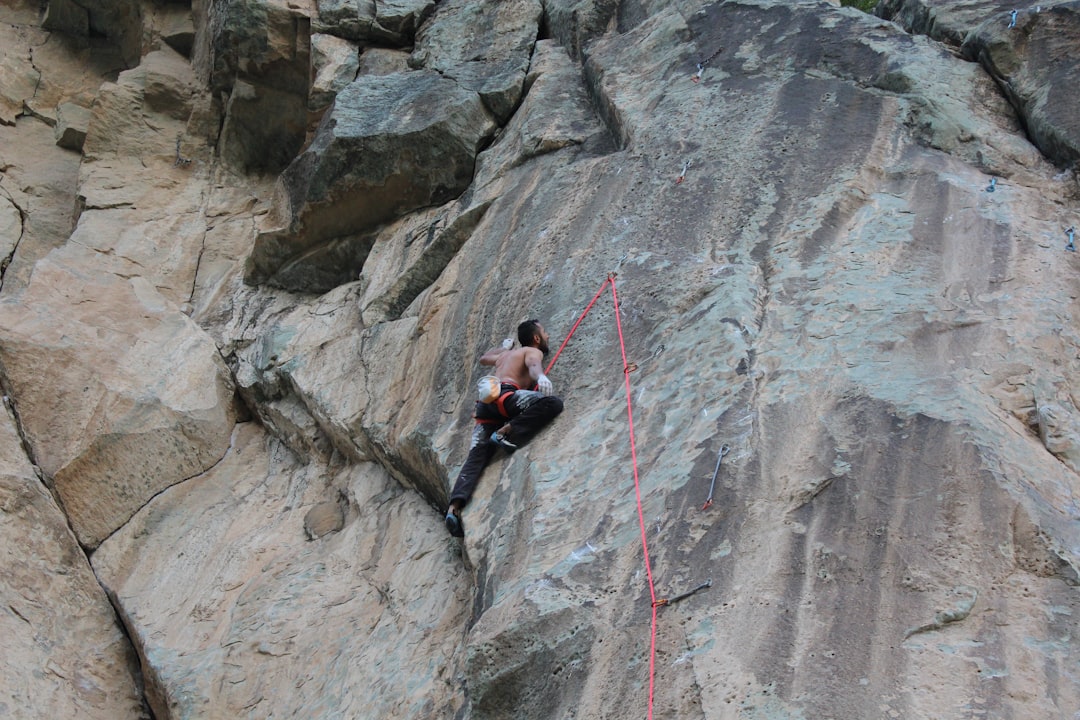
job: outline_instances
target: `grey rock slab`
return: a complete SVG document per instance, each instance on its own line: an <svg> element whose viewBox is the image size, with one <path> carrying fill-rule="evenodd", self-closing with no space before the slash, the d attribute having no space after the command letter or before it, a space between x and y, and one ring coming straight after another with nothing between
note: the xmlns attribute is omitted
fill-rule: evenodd
<svg viewBox="0 0 1080 720"><path fill-rule="evenodd" d="M318 31L354 41L403 47L411 44L417 29L435 6L434 0L318 0L318 12L315 26Z"/></svg>
<svg viewBox="0 0 1080 720"><path fill-rule="evenodd" d="M568 148L587 148L595 152L614 150L613 139L594 111L580 71L562 48L549 40L537 41L526 81L527 90L519 110L509 122L495 143L481 154L478 160L476 184L481 191L496 178L534 157Z"/></svg>
<svg viewBox="0 0 1080 720"><path fill-rule="evenodd" d="M309 276L305 278L303 258L312 251L340 239L360 236L347 252L353 263L343 266L336 257L326 268L337 274L329 279L335 284L355 278L372 240L363 236L382 224L418 208L445 203L463 192L472 180L476 155L496 127L477 94L430 70L382 76L362 76L339 94L332 110L325 116L310 146L282 174L274 211L258 238L247 266L246 280L256 283L270 281L287 265L293 277L288 287L328 290L319 262L311 262Z"/></svg>
<svg viewBox="0 0 1080 720"><path fill-rule="evenodd" d="M1023 119L1026 131L1043 153L1059 166L1072 168L1080 157L1080 103L1074 90L1080 83L1080 68L1075 61L1080 48L1080 3L1055 1L1019 7L993 2L944 3L933 0L885 0L876 12L897 21L913 32L922 33L957 46L968 57L981 63L998 82Z"/></svg>
<svg viewBox="0 0 1080 720"><path fill-rule="evenodd" d="M520 100L524 76L537 35L542 12L542 5L535 0L520 0L474 3L461 0L453 0L439 5L435 13L420 30L410 62L413 66L435 69L479 93L499 123L504 124Z"/></svg>

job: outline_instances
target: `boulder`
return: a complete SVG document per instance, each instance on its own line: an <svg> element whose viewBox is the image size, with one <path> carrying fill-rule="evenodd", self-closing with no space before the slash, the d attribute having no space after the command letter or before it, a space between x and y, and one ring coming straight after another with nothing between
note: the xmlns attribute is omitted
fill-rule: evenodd
<svg viewBox="0 0 1080 720"><path fill-rule="evenodd" d="M477 3L466 0L452 0L440 4L434 15L420 30L410 62L411 66L433 69L478 93L500 125L505 123L521 98L525 74L536 38L543 9L538 0L493 0Z"/></svg>
<svg viewBox="0 0 1080 720"><path fill-rule="evenodd" d="M140 276L128 279L100 271L90 251L80 251L78 245L38 262L29 286L18 301L0 301L0 357L7 385L13 388L26 438L42 470L54 483L79 542L94 548L157 493L214 465L226 450L234 415L230 375L211 340Z"/></svg>
<svg viewBox="0 0 1080 720"><path fill-rule="evenodd" d="M359 50L356 44L333 35L315 34L311 38L312 50L312 73L314 77L309 98L309 108L313 110L324 108L332 102L337 93L356 79L359 67Z"/></svg>
<svg viewBox="0 0 1080 720"><path fill-rule="evenodd" d="M0 615L0 630L4 637L3 672L0 676L0 713L10 717L81 717L99 719L144 720L136 657L112 608L69 527L63 513L40 480L25 453L11 410L11 399L5 396L0 413L0 520L0 596L5 604Z"/></svg>
<svg viewBox="0 0 1080 720"><path fill-rule="evenodd" d="M346 39L367 44L378 44L402 47L410 45L417 29L430 13L437 2L430 0L317 0L318 10L315 26L319 32L330 34Z"/></svg>
<svg viewBox="0 0 1080 720"><path fill-rule="evenodd" d="M152 157L174 159L176 152L176 138L182 132L197 103L197 82L188 62L171 48L148 53L143 63L133 69L120 73L115 83L103 83L91 111L92 115L83 148L88 162L124 157L141 157L143 164L149 163Z"/></svg>
<svg viewBox="0 0 1080 720"><path fill-rule="evenodd" d="M282 174L274 211L261 231L247 265L246 280L251 283L271 282L295 289L319 291L355 278L373 242L371 234L381 224L421 207L444 203L460 194L471 183L476 155L496 128L477 94L431 70L380 76L362 76L338 94L333 108L324 118L311 145Z"/></svg>
<svg viewBox="0 0 1080 720"><path fill-rule="evenodd" d="M63 103L56 109L57 123L55 128L56 144L63 148L72 150L81 151L92 116L92 112L88 109L72 103Z"/></svg>

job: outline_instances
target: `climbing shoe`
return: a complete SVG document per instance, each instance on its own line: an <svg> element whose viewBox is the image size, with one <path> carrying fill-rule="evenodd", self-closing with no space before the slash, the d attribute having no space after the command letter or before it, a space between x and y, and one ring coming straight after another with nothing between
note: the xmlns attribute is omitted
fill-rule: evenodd
<svg viewBox="0 0 1080 720"><path fill-rule="evenodd" d="M491 435L490 442L495 445L504 449L508 454L512 453L518 449L518 446L512 443L504 436L497 432Z"/></svg>
<svg viewBox="0 0 1080 720"><path fill-rule="evenodd" d="M445 524L450 534L455 537L463 537L464 535L463 527L460 518L451 510L447 512L445 519Z"/></svg>

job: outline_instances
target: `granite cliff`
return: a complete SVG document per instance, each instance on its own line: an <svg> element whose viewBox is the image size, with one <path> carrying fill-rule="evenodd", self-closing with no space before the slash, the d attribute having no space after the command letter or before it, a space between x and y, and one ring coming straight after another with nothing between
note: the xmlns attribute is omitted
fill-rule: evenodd
<svg viewBox="0 0 1080 720"><path fill-rule="evenodd" d="M120 0L7 0L0 8L0 326L3 675L0 716L97 718L722 719L1075 718L1080 712L1080 260L1071 243L1080 217L1080 1L1015 5L986 0L881 0L873 14L812 0ZM465 514L465 541L449 538L440 513L467 450L478 355L534 316L561 342L600 287L604 290L550 374L567 410L526 448L492 463ZM722 449L713 505L702 508Z"/></svg>

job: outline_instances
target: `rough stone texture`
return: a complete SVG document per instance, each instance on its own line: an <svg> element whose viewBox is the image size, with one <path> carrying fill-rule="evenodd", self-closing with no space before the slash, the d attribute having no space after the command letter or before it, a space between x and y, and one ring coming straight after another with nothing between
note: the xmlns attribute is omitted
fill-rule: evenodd
<svg viewBox="0 0 1080 720"><path fill-rule="evenodd" d="M273 211L258 238L248 266L247 280L254 283L269 281L289 288L320 292L355 277L372 244L371 233L383 223L424 206L444 203L461 193L471 182L476 155L495 129L477 94L430 70L384 76L361 76L338 95L333 108L327 113L311 145L283 172Z"/></svg>
<svg viewBox="0 0 1080 720"><path fill-rule="evenodd" d="M482 188L529 159L566 148L581 146L589 152L608 152L612 150L612 138L607 129L597 118L581 78L580 70L570 59L563 48L550 41L539 41L536 45L526 82L527 93L519 110L504 129L500 141L478 158L476 184Z"/></svg>
<svg viewBox="0 0 1080 720"><path fill-rule="evenodd" d="M876 11L884 17L896 19L913 32L925 33L960 47L965 56L979 61L1000 84L1023 118L1025 128L1034 143L1060 167L1074 168L1080 156L1080 102L1074 90L1080 85L1080 67L1075 60L1075 49L1080 43L1080 2L1054 0L1034 6L1020 8L1014 25L1011 14L1014 6L991 1L954 3L931 0L882 0Z"/></svg>
<svg viewBox="0 0 1080 720"><path fill-rule="evenodd" d="M416 495L404 491L373 463L330 469L301 465L253 423L238 425L230 453L216 469L163 494L93 554L94 568L120 604L146 668L148 697L157 717L401 717L438 719L453 716L463 701L446 697L446 688L453 682L462 630L470 611L468 581L442 526ZM342 529L312 542L305 535L304 516L342 492L351 508Z"/></svg>
<svg viewBox="0 0 1080 720"><path fill-rule="evenodd" d="M359 69L359 50L356 44L331 35L316 34L311 37L312 54L312 70L314 77L309 97L309 107L314 110L326 107L331 103L338 92L355 80Z"/></svg>
<svg viewBox="0 0 1080 720"><path fill-rule="evenodd" d="M3 549L0 559L0 630L4 638L4 651L0 664L0 714L6 717L73 717L134 720L143 718L140 689L134 681L136 660L107 599L51 495L38 478L23 449L6 397L0 420L0 545Z"/></svg>
<svg viewBox="0 0 1080 720"><path fill-rule="evenodd" d="M19 209L11 199L5 195L0 195L0 254L3 258L5 267L10 261L11 257L18 245L23 233L23 220Z"/></svg>
<svg viewBox="0 0 1080 720"><path fill-rule="evenodd" d="M216 463L226 448L233 417L230 376L209 338L140 276L127 281L117 275L88 273L94 266L94 253L74 251L57 252L37 264L31 283L17 303L0 302L0 358L7 381L19 389L20 416L26 436L44 472L52 478L77 536L84 545L95 547L159 491L196 474Z"/></svg>
<svg viewBox="0 0 1080 720"><path fill-rule="evenodd" d="M123 65L116 50L108 46L82 47L65 36L48 33L34 26L37 21L36 5L9 3L0 8L0 44L5 48L4 59L33 57L36 64L29 67L36 76L35 84L12 94L12 102L21 115L12 126L0 124L0 143L3 147L0 177L0 193L18 208L23 219L23 232L13 255L4 254L3 288L8 292L15 291L25 283L35 261L66 240L71 232L77 203L73 200L79 169L79 155L56 146L54 128L57 106L69 101L85 107L91 107L103 77L114 73ZM0 94L13 86L0 83Z"/></svg>
<svg viewBox="0 0 1080 720"><path fill-rule="evenodd" d="M276 171L287 165L303 142L306 120L307 101L303 95L287 92L237 79L234 83L225 110L225 121L222 127L220 154L223 160L236 169L248 172L264 170Z"/></svg>
<svg viewBox="0 0 1080 720"><path fill-rule="evenodd" d="M123 58L114 46L88 43L86 39L75 38L59 33L49 33L34 25L16 22L18 18L0 14L0 40L5 48L4 59L0 61L0 105L8 114L4 124L9 124L20 114L37 118L54 126L56 106L65 102L73 102L84 107L90 106L103 79L114 77L124 66Z"/></svg>
<svg viewBox="0 0 1080 720"><path fill-rule="evenodd" d="M78 222L65 243L35 262L27 285L3 298L0 353L7 381L17 388L24 431L44 472L53 479L80 542L92 548L160 491L217 463L227 447L234 416L232 378L213 341L180 311L205 302L226 273L201 266L202 258L228 255L226 240L236 233L250 241L256 202L211 190L207 171L177 162L178 151L189 160L197 149L177 143L198 105L191 67L175 52L167 48L148 54L141 65L102 85L94 105L76 190L68 195L69 204L78 196ZM205 238L214 237L220 244L208 254Z"/></svg>
<svg viewBox="0 0 1080 720"><path fill-rule="evenodd" d="M80 37L86 37L89 33L89 15L86 8L71 0L48 0L42 22L42 28Z"/></svg>
<svg viewBox="0 0 1080 720"><path fill-rule="evenodd" d="M46 15L46 27L71 34L80 32L84 35L94 34L107 37L111 45L119 50L128 68L137 65L142 54L143 4L138 0L59 0L59 8L50 8Z"/></svg>
<svg viewBox="0 0 1080 720"><path fill-rule="evenodd" d="M35 28L27 29L3 24L0 28L0 36L6 49L0 61L0 125L14 125L16 118L23 113L24 101L34 96L41 74L33 66L30 56L30 43L45 35ZM26 35L37 36L32 39Z"/></svg>
<svg viewBox="0 0 1080 720"><path fill-rule="evenodd" d="M190 57L194 46L194 38L195 30L191 7L186 4L176 4L168 3L155 6L150 19L149 24L156 36L174 50L186 57Z"/></svg>
<svg viewBox="0 0 1080 720"><path fill-rule="evenodd" d="M242 172L280 172L305 142L311 56L311 17L314 12L314 2L285 2L281 0L233 0L224 2L193 5L196 31L191 60L196 74L217 93L226 95L219 151L227 165Z"/></svg>
<svg viewBox="0 0 1080 720"><path fill-rule="evenodd" d="M416 46L410 59L412 66L434 69L458 82L464 87L478 92L489 110L500 124L504 124L520 100L525 74L537 35L542 9L539 0L451 0L440 4L432 19L423 26L417 37Z"/></svg>
<svg viewBox="0 0 1080 720"><path fill-rule="evenodd" d="M381 48L365 48L360 56L358 74L371 75L385 75L405 72L409 69L408 62L410 54L405 51Z"/></svg>
<svg viewBox="0 0 1080 720"><path fill-rule="evenodd" d="M72 150L81 151L92 115L91 111L73 103L62 103L56 110L57 122L55 129L56 144L63 148Z"/></svg>
<svg viewBox="0 0 1080 720"><path fill-rule="evenodd" d="M782 4L724 3L689 17L665 12L590 47L586 78L611 134L627 149L602 157L585 151L596 124L558 134L526 100L543 135L583 138L539 155L514 122L482 159L471 203L495 198L458 254L397 320L367 328L353 341L355 317L344 292L312 322L297 312L273 324L276 370L331 435L363 438L362 450L430 498L443 493L466 449L474 354L496 342L527 312L564 331L608 270L618 267L629 354L642 369L632 376L645 511L659 593L673 594L713 577L713 588L661 613L657 707L659 716L809 717L927 716L970 705L994 714L1057 715L1079 700L1054 680L1074 660L1075 560L1077 479L1041 442L1016 388L1048 401L1069 394L1076 361L1047 361L1078 341L1065 298L1075 294L1059 228L1071 222L1072 189L1019 135L1015 117L984 74L939 48L856 13ZM643 585L611 310L595 310L553 373L570 410L528 449L492 466L465 517L467 551L483 601L464 652L470 717L639 717L643 712L648 642L648 594ZM407 266L437 215L429 212L382 248ZM699 510L721 442L731 446L713 509ZM363 357L407 356L389 369ZM695 66L724 46L694 84ZM1007 178L986 193L991 175Z"/></svg>
<svg viewBox="0 0 1080 720"><path fill-rule="evenodd" d="M435 0L317 0L318 11L315 26L320 31L358 42L384 44L394 46L406 46L412 43L416 30L436 5Z"/></svg>
<svg viewBox="0 0 1080 720"><path fill-rule="evenodd" d="M266 68L300 61L311 4L194 4L196 68L208 67L198 48L223 13L246 10L223 82L171 111L146 104L147 67L102 85L71 205L83 206L45 261L19 265L26 281L4 286L0 306L46 317L68 345L41 360L0 334L2 357L42 370L6 378L34 449L44 416L65 428L72 411L33 411L43 388L89 386L64 357L103 357L113 335L69 329L93 308L37 302L42 287L59 286L76 299L130 286L114 325L141 328L143 299L154 298L163 325L216 344L249 411L217 466L160 492L100 546L92 561L131 632L156 717L612 718L647 716L652 605L640 546L644 530L658 597L672 597L711 579L712 586L657 612L654 718L1070 718L1080 706L1080 589L1077 256L1066 251L1063 229L1078 223L1080 188L1031 143L1005 89L950 44L908 34L897 24L828 3L761 0L551 0L513 114L498 132L474 92L462 128L491 127L454 193L391 209L402 188L354 194L386 207L376 220L343 195L350 166L427 151L433 143L400 132L448 96L413 104L404 93L418 77L465 94L460 82L422 70L375 77L402 56L365 48L373 69L339 95L308 152L297 160L270 218L266 179L235 174L211 151L233 81L255 83ZM448 539L439 517L469 441L477 356L528 317L541 317L557 344L609 273L617 272L620 322L606 288L550 374L568 410L527 447L492 462L464 516L465 542ZM417 31L418 44L468 62L471 40L456 46L443 24L453 9L462 38L499 38L489 5L447 4ZM21 212L36 188L26 149L2 144L2 189ZM348 147L336 134L367 122L393 125L397 156ZM0 130L19 140L53 132L36 113ZM642 511L638 516L626 405L629 380ZM373 90L365 114L334 116L344 99ZM153 398L162 377L124 371L123 378ZM263 262L265 278L324 294L242 283ZM712 507L702 508L720 448L727 444ZM184 397L194 398L224 372L215 362ZM180 131L186 165L174 165L174 139ZM191 87L174 71L165 87Z"/></svg>

